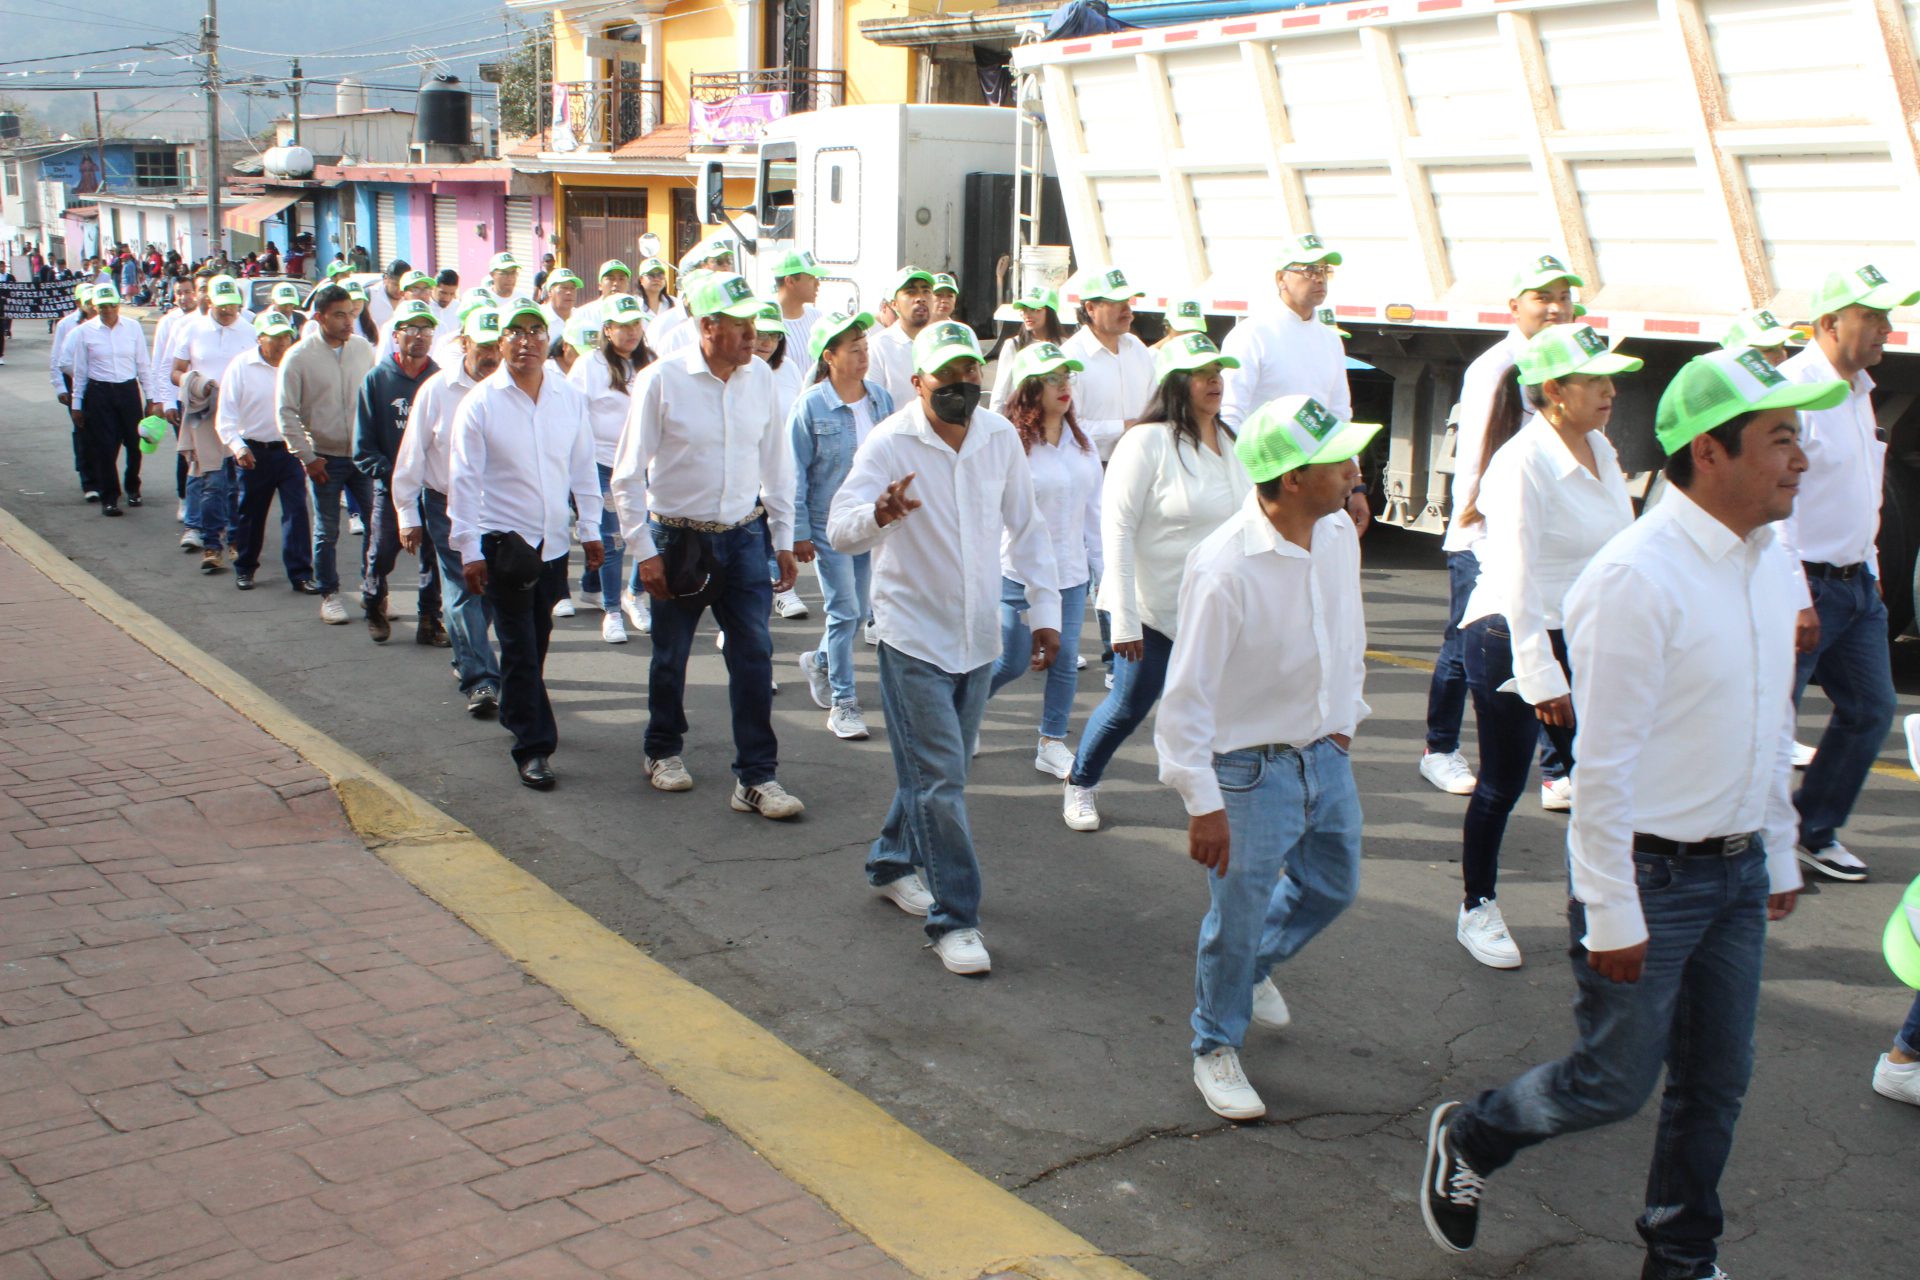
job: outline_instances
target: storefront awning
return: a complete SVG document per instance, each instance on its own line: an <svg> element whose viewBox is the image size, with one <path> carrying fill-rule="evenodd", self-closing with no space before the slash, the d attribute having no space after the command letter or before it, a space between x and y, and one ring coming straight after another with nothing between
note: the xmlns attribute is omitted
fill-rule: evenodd
<svg viewBox="0 0 1920 1280"><path fill-rule="evenodd" d="M280 213L302 197L298 194L279 194L261 198L224 212L222 220L226 228L256 237L260 236L262 224L270 218Z"/></svg>

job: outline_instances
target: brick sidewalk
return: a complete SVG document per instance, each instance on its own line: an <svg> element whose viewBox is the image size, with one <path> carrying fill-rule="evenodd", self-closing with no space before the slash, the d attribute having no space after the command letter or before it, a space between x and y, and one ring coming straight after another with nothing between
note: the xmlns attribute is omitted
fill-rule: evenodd
<svg viewBox="0 0 1920 1280"><path fill-rule="evenodd" d="M0 1280L166 1276L170 1280L497 1277L503 1280L898 1277L905 1273L584 1019L364 849L320 773L0 545Z"/></svg>

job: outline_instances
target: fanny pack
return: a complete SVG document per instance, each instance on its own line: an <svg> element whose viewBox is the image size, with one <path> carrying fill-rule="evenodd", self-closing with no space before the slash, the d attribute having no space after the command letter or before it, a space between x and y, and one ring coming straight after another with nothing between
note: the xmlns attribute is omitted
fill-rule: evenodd
<svg viewBox="0 0 1920 1280"><path fill-rule="evenodd" d="M718 597L724 585L724 578L718 558L713 551L707 534L697 529L663 526L655 530L656 545L660 552L669 591L678 602L693 606L705 606Z"/></svg>
<svg viewBox="0 0 1920 1280"><path fill-rule="evenodd" d="M539 552L516 532L493 531L482 534L480 546L489 574L501 587L515 591L529 591L538 582L543 566Z"/></svg>

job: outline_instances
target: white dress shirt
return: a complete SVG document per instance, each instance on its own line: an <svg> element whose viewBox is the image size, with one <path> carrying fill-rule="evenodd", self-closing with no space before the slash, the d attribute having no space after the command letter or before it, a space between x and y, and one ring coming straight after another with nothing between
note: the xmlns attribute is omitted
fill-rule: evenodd
<svg viewBox="0 0 1920 1280"><path fill-rule="evenodd" d="M1800 608L1812 607L1812 598L1801 567L1802 561L1842 566L1864 563L1877 579L1879 572L1876 542L1880 523L1886 443L1880 437L1870 395L1876 382L1863 370L1854 377L1849 398L1831 410L1800 410L1801 443L1808 460L1792 515L1782 523L1781 536L1795 570ZM1778 368L1789 381L1807 383L1842 380L1818 344L1812 342Z"/></svg>
<svg viewBox="0 0 1920 1280"><path fill-rule="evenodd" d="M775 550L791 551L793 542L794 462L784 414L779 411L772 368L753 358L723 381L712 372L704 353L697 347L654 361L633 383L629 416L613 464L609 491L619 513L622 535L638 562L658 554L647 523L650 514L734 525L747 519L757 502L763 504Z"/></svg>
<svg viewBox="0 0 1920 1280"><path fill-rule="evenodd" d="M596 349L577 359L566 379L586 398L590 425L595 441L595 454L598 465L611 467L614 463L616 451L632 405L631 382L627 388L616 388L611 367L602 351Z"/></svg>
<svg viewBox="0 0 1920 1280"><path fill-rule="evenodd" d="M984 401L994 412L1004 414L1012 393L1012 369L1019 350L1019 340L1017 336L1005 339L1000 345L995 356L995 374L991 392Z"/></svg>
<svg viewBox="0 0 1920 1280"><path fill-rule="evenodd" d="M913 383L913 339L906 335L898 322L891 326L869 330L867 334L870 366L868 378L878 383L888 391L896 406L903 406L919 399Z"/></svg>
<svg viewBox="0 0 1920 1280"><path fill-rule="evenodd" d="M662 345L673 330L692 321L684 302L676 301L663 310L649 314L643 325L648 346L658 354L662 349ZM598 306L600 300L596 300L592 305Z"/></svg>
<svg viewBox="0 0 1920 1280"><path fill-rule="evenodd" d="M234 360L250 351L257 351L257 340L252 328L237 318L224 327L211 315L199 317L179 328L172 354L173 361L185 360L189 362L188 374L196 373L218 382ZM173 365L169 363L163 376L170 376Z"/></svg>
<svg viewBox="0 0 1920 1280"><path fill-rule="evenodd" d="M171 379L177 337L186 324L207 314L196 310L186 310L176 307L171 309L157 322L150 354L150 363L158 372L156 390L162 403L171 407L179 405L180 389Z"/></svg>
<svg viewBox="0 0 1920 1280"><path fill-rule="evenodd" d="M50 343L49 367L51 387L56 397L69 393L65 379L71 374L72 362L66 358L66 345L73 331L82 321L81 312L76 309L61 317L54 329Z"/></svg>
<svg viewBox="0 0 1920 1280"><path fill-rule="evenodd" d="M1240 360L1240 368L1224 370L1225 393L1220 416L1231 425L1244 424L1260 406L1284 395L1307 395L1317 400L1339 420L1351 420L1352 411L1343 344L1334 328L1313 316L1304 319L1283 303L1276 302L1269 310L1241 321L1226 337L1221 351Z"/></svg>
<svg viewBox="0 0 1920 1280"><path fill-rule="evenodd" d="M1443 541L1445 552L1475 551L1487 532L1484 521L1462 523L1462 513L1473 501L1478 489L1484 448L1493 405L1502 382L1513 376L1518 354L1530 341L1515 327L1467 366L1455 415L1455 467L1451 490L1451 513ZM1522 394L1520 426L1524 427L1535 416L1532 407Z"/></svg>
<svg viewBox="0 0 1920 1280"><path fill-rule="evenodd" d="M1221 452L1176 443L1171 428L1165 423L1141 423L1123 435L1108 466L1103 489L1101 525L1103 569L1097 604L1110 615L1110 632L1113 642L1141 641L1146 626L1172 639L1177 633L1179 598L1189 552L1238 511L1253 485L1225 434L1219 437Z"/></svg>
<svg viewBox="0 0 1920 1280"><path fill-rule="evenodd" d="M1081 448L1064 424L1058 445L1049 445L1043 438L1036 441L1027 456L1037 506L1052 546L1059 585L1063 590L1087 584L1101 570L1101 496L1103 472L1096 450ZM1008 540L1003 539L1003 574L1014 581L1026 584L1006 553Z"/></svg>
<svg viewBox="0 0 1920 1280"><path fill-rule="evenodd" d="M1794 851L1798 821L1790 796L1796 590L1792 566L1771 525L1740 538L1676 487L1643 519L1597 554L1568 597L1566 629L1580 718L1575 750L1578 797L1568 837L1573 895L1585 905L1588 950L1619 950L1647 939L1630 847L1635 831L1684 842L1763 831L1772 893L1801 887Z"/></svg>
<svg viewBox="0 0 1920 1280"><path fill-rule="evenodd" d="M1140 418L1153 392L1155 358L1151 350L1131 333L1120 335L1117 352L1109 352L1089 327L1083 327L1061 344L1062 352L1084 364L1084 370L1072 375L1072 398L1077 420L1094 443L1103 461L1109 460L1126 427L1126 422ZM1009 398L1018 390L1010 385Z"/></svg>
<svg viewBox="0 0 1920 1280"><path fill-rule="evenodd" d="M367 291L367 311L376 325L385 328L395 309L395 302L387 296L384 280L377 283ZM387 349L383 344L382 348L383 354Z"/></svg>
<svg viewBox="0 0 1920 1280"><path fill-rule="evenodd" d="M1032 478L1015 428L1002 416L977 408L958 452L939 439L917 398L879 424L857 451L849 473L832 500L827 523L827 539L836 550L851 555L872 550L872 605L878 639L894 649L953 674L969 673L997 661L1002 649L999 613L1003 559L1026 585L1030 628L1058 630L1061 618L1058 578L1050 539L1035 502ZM882 529L873 508L889 485L911 474L915 477L906 494L922 505Z"/></svg>
<svg viewBox="0 0 1920 1280"><path fill-rule="evenodd" d="M486 532L517 532L548 561L565 556L569 548L569 493L578 511L578 535L583 542L600 540L601 497L585 403L578 391L563 380L543 376L537 401L519 388L504 365L470 391L454 416L447 492L452 544L467 565L484 561L480 541Z"/></svg>
<svg viewBox="0 0 1920 1280"><path fill-rule="evenodd" d="M1281 536L1250 492L1237 514L1207 537L1191 554L1179 604L1180 622L1156 719L1155 739L1161 780L1180 792L1189 816L1208 814L1224 808L1212 762L1214 754L1278 744L1300 747L1332 734L1350 736L1371 710L1363 699L1365 638L1358 533L1345 512L1331 514L1313 525L1310 548L1303 548Z"/></svg>
<svg viewBox="0 0 1920 1280"><path fill-rule="evenodd" d="M468 374L462 361L443 367L422 383L414 398L408 424L396 457L391 489L400 529L420 528L422 520L418 499L427 488L443 496L448 493L453 420L469 392L478 384Z"/></svg>
<svg viewBox="0 0 1920 1280"><path fill-rule="evenodd" d="M1632 503L1613 448L1600 431L1587 433L1598 471L1589 472L1546 419L1538 417L1497 451L1478 489L1477 506L1486 519L1487 536L1478 549L1482 571L1463 614L1462 627L1485 617L1504 615L1512 638L1513 690L1534 706L1569 693L1567 678L1552 650L1549 632L1564 628L1563 599L1593 556L1614 536L1634 521Z"/></svg>
<svg viewBox="0 0 1920 1280"><path fill-rule="evenodd" d="M819 309L810 304L802 305L801 314L797 317L786 317L783 309L782 320L787 332L787 346L783 362L805 365L809 370L813 362L809 352L809 342L811 333L820 315Z"/></svg>
<svg viewBox="0 0 1920 1280"><path fill-rule="evenodd" d="M806 388L805 378L811 371L811 366L795 360L790 350L783 355L781 363L777 368L769 366L774 377L775 401L781 423L786 422L792 408ZM791 442L791 436L785 434L784 438Z"/></svg>
<svg viewBox="0 0 1920 1280"><path fill-rule="evenodd" d="M214 425L222 443L234 456L253 445L283 442L276 405L277 370L261 356L256 342L253 350L232 360L221 376Z"/></svg>
<svg viewBox="0 0 1920 1280"><path fill-rule="evenodd" d="M92 382L113 383L137 381L142 401L157 399L146 337L138 321L123 315L109 328L98 316L77 326L69 337L68 344L74 379L72 408L81 410L88 384Z"/></svg>

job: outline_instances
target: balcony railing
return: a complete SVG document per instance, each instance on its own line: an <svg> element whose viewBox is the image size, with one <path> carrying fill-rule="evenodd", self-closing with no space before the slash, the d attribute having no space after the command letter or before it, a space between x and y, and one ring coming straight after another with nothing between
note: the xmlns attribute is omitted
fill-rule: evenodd
<svg viewBox="0 0 1920 1280"><path fill-rule="evenodd" d="M617 79L580 82L549 82L540 107L541 151L613 151L652 132L664 121L664 88L661 80Z"/></svg>
<svg viewBox="0 0 1920 1280"><path fill-rule="evenodd" d="M718 103L747 94L786 94L789 112L798 112L845 102L845 71L804 67L784 67L757 71L695 72L690 74L690 98L697 102Z"/></svg>

